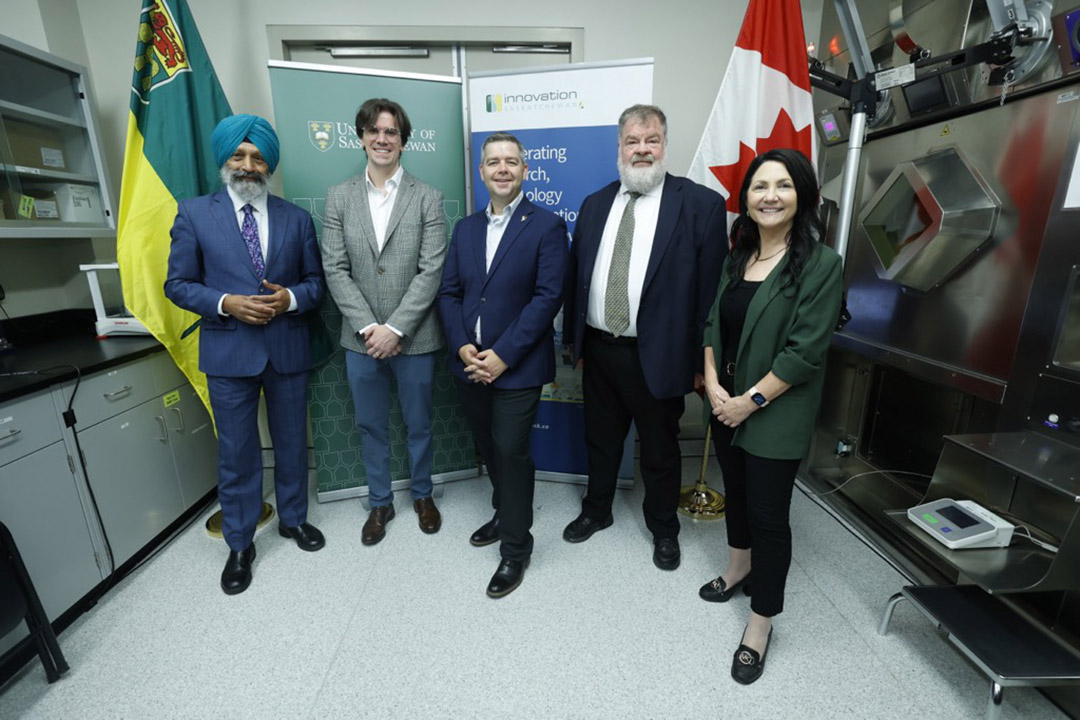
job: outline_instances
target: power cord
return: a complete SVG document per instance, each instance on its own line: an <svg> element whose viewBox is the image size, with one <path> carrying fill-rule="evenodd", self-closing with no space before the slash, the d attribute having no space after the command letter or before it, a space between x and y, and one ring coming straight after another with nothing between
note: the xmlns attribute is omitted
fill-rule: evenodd
<svg viewBox="0 0 1080 720"><path fill-rule="evenodd" d="M1037 539L1032 535L1028 527L1021 525L1016 525L1014 532L1015 534L1020 535L1020 531L1024 531L1021 537L1025 537L1035 545L1049 552L1054 554L1058 553L1059 548Z"/></svg>
<svg viewBox="0 0 1080 720"><path fill-rule="evenodd" d="M865 476L880 474L897 475L906 475L932 479L932 475L918 472L897 470L872 470L858 473L851 476L838 486L830 490L819 493L809 491L809 494L819 497L827 496L840 490L853 480Z"/></svg>

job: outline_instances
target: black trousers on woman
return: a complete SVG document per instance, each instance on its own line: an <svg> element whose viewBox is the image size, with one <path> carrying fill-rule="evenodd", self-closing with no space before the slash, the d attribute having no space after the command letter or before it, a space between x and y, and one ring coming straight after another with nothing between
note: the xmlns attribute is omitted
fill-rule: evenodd
<svg viewBox="0 0 1080 720"><path fill-rule="evenodd" d="M786 579L791 560L791 533L789 517L794 481L800 460L778 460L758 457L730 444L736 428L728 428L712 417L712 432L715 450L723 475L726 498L726 522L729 547L751 550L752 582L751 609L759 615L771 617L782 612Z"/></svg>

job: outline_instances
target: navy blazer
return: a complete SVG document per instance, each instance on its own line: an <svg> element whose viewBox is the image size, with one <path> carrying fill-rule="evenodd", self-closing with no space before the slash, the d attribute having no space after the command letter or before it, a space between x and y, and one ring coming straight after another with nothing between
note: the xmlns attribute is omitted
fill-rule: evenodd
<svg viewBox="0 0 1080 720"><path fill-rule="evenodd" d="M722 264L728 249L725 201L721 195L690 180L668 174L665 178L655 235L645 277L636 321L639 357L648 388L655 398L671 398L685 395L693 389L694 373L703 371L702 339L705 322L717 289ZM571 249L571 267L564 314L564 336L581 358L592 276L605 225L621 183L616 181L585 198L578 217Z"/></svg>
<svg viewBox="0 0 1080 720"><path fill-rule="evenodd" d="M223 294L253 295L270 293L257 277L229 195L224 189L213 194L181 200L172 230L165 295L180 307L202 316L200 335L199 369L210 376L243 377L258 375L269 361L279 373L294 373L311 368L307 313L315 308L325 291L321 260L311 216L306 211L271 194L267 204L270 236L266 261L266 279L290 289L298 302L296 312L279 315L262 327L218 315L218 303Z"/></svg>
<svg viewBox="0 0 1080 720"><path fill-rule="evenodd" d="M567 230L562 218L522 198L505 230L491 264L490 270L486 269L486 237L488 220L483 210L460 220L454 230L437 299L437 306L449 346L449 367L460 379L467 380L458 352L462 346L476 343L475 329L477 318L482 317L481 331L484 348L491 348L509 367L493 384L498 389L518 389L539 386L552 381L555 375L553 323L562 303L568 259Z"/></svg>

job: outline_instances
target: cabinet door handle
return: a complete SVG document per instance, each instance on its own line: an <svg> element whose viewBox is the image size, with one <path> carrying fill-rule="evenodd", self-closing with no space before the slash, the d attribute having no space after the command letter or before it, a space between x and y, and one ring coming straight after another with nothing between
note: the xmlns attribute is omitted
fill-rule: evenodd
<svg viewBox="0 0 1080 720"><path fill-rule="evenodd" d="M185 429L184 422L182 414L182 410L179 408L173 407L168 409L176 414L179 424L176 428L177 431L183 432Z"/></svg>
<svg viewBox="0 0 1080 720"><path fill-rule="evenodd" d="M158 415L154 417L160 423L161 435L158 439L161 442L167 442L168 438L167 424L163 416Z"/></svg>
<svg viewBox="0 0 1080 720"><path fill-rule="evenodd" d="M132 391L132 386L125 385L117 391L103 393L103 397L106 399L111 399L120 395Z"/></svg>
<svg viewBox="0 0 1080 720"><path fill-rule="evenodd" d="M1 437L0 435L0 440L4 440L12 438L18 435L22 432L21 429L11 429Z"/></svg>

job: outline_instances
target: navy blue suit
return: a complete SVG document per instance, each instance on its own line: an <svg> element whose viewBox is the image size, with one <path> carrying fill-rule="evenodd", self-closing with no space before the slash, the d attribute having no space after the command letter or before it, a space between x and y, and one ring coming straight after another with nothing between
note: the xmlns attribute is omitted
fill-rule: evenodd
<svg viewBox="0 0 1080 720"><path fill-rule="evenodd" d="M553 322L562 303L568 259L567 230L562 219L522 198L506 227L489 268L486 261L487 214L482 210L460 221L454 231L437 300L438 310L449 345L449 368L459 378L462 402L476 441L487 464L493 487L493 502L499 522L502 557L523 562L531 553L532 504L535 470L530 451L530 437L542 386L555 378ZM457 351L469 344L494 351L509 367L490 385L470 382ZM480 342L475 335L478 316L481 320Z"/></svg>
<svg viewBox="0 0 1080 720"><path fill-rule="evenodd" d="M727 252L726 211L723 198L717 193L687 179L666 174L656 229L642 289L636 322L637 338L612 338L586 327L591 282L606 222L621 183L616 181L584 199L575 228L564 314L564 336L585 363L583 380L590 487L583 503L583 514L600 521L610 515L622 446L632 420L636 424L641 445L641 471L646 489L644 508L647 525L656 538L677 536L679 527L676 512L681 475L680 456L677 440L678 422L684 408L683 397L693 389L694 374L703 370L702 332L718 286L722 262Z"/></svg>
<svg viewBox="0 0 1080 720"><path fill-rule="evenodd" d="M306 449L307 377L311 365L307 317L321 299L325 289L319 251L310 214L274 195L267 198L269 237L265 262L266 280L290 289L297 302L296 311L276 316L267 325L251 325L217 312L223 294L254 295L272 292L261 286L239 228L235 209L226 190L180 201L171 234L172 239L165 294L175 304L201 316L199 369L206 374L219 441L219 497L222 504L224 537L232 550L242 551L251 543L261 506L262 466L256 418L260 393L265 391L270 429L275 452L275 479L279 519L290 528L307 521L307 453Z"/></svg>

